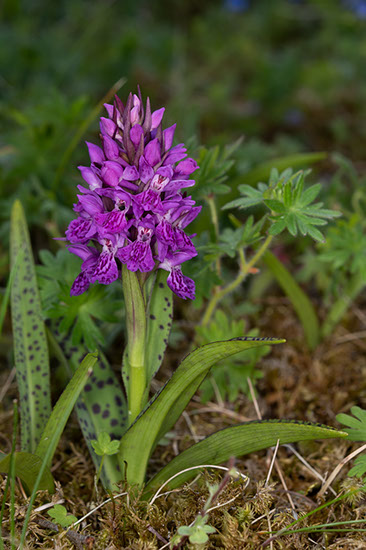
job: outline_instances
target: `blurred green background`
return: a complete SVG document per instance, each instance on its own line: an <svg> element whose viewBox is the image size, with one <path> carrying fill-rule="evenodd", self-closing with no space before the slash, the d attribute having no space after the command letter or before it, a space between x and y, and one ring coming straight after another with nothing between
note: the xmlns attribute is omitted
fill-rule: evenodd
<svg viewBox="0 0 366 550"><path fill-rule="evenodd" d="M25 206L35 244L42 245L49 235L60 236L71 218L76 186L82 180L76 166L87 162L86 147L77 139L96 141L98 134L98 113L95 106L119 79L125 78L126 82L118 94L123 99L140 84L144 98L149 95L155 108L166 106L165 124L178 123L177 135L180 141L196 137L196 142L208 145L231 143L240 136L246 138L237 152L237 169L242 181L247 171L267 158L302 151L338 151L361 163L365 159L366 115L366 2L348 0L267 0L135 0L113 1L60 0L56 2L41 0L3 0L1 7L0 50L0 184L1 188L0 229L0 274L4 273L7 263L8 217L14 197L20 198Z"/></svg>

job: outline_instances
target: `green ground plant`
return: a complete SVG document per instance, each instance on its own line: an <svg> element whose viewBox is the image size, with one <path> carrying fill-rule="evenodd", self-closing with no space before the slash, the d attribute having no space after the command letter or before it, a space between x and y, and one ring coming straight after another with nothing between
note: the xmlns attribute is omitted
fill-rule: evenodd
<svg viewBox="0 0 366 550"><path fill-rule="evenodd" d="M77 295L75 303L65 295L65 284L58 282L57 269L65 259L59 254L55 265L50 255L43 253L40 275L44 280L43 293L49 317L59 320L55 334L49 329L51 346L71 378L52 413L45 408L49 400L49 375L47 342L30 244L23 209L18 201L13 206L11 233L11 251L14 265L20 250L25 259L16 272L11 291L14 329L18 334L15 345L16 367L25 413L21 414L21 431L32 439L22 439L22 451L15 456L15 474L22 478L24 470L32 466L34 474L28 477L28 488L32 493L19 544L24 545L29 518L36 493L41 484L52 492L53 481L49 468L62 431L76 401L79 421L98 468L96 484L100 476L106 489L113 490L123 481L143 489L144 498L148 498L162 483L168 482L170 490L192 477L191 466L208 462L216 464L237 456L273 445L301 440L346 436L342 432L323 426L295 421L276 420L247 423L218 432L181 453L145 484L149 458L162 437L172 428L214 364L239 352L283 342L279 339L242 336L206 344L189 353L166 384L148 401L150 383L162 362L172 321L172 289L184 298L192 296L192 280L179 275L174 280L175 264L168 264L169 277L161 270L146 276L148 269L142 264L141 273L136 269L134 255L121 265L125 313L126 347L123 354L122 377L125 393L111 376L104 378L109 365L94 353L83 358L81 343L85 346L100 339L99 322L114 321L113 314L105 312L100 294L92 289L88 300L79 296L78 284L84 285L89 271L81 271L71 287L71 294ZM241 284L267 250L276 235L286 229L295 237L298 229L317 240L322 237L316 227L339 214L322 208L322 203L311 204L321 189L319 185L304 189L304 173L287 170L281 174L272 170L268 185L260 184L253 196L248 185L240 188L244 198L229 202L228 206L252 206L262 203L270 210L256 224L251 217L243 225L232 230L227 227L221 235L214 196L208 196L216 244L205 248L211 252L204 259L209 267L214 266L219 277L223 258L227 256L238 261L239 272L233 282L215 290L202 317L202 328L206 328L218 304ZM212 155L204 156L212 167L217 161L222 167L216 185L221 186L231 165L226 151L221 157L217 148ZM137 245L141 247L137 260L143 263L149 241L138 241ZM7 473L12 463L11 455L2 459L0 469ZM198 531L208 533L204 523L185 536L196 538ZM90 255L91 248L80 243L73 249ZM60 341L59 334L67 335L71 344L69 358L65 342ZM144 124L153 124L148 100ZM156 158L153 148L146 146L147 159ZM122 435L119 439L110 428L119 425ZM125 110L133 116L131 95ZM142 223L148 224L143 230L151 231L149 214ZM111 401L121 409L111 416ZM188 158L181 166L190 166L195 162ZM251 246L256 250L251 258L246 258ZM37 362L40 357L44 363L44 374ZM88 201L95 195L89 190L86 195ZM212 168L204 172L210 181ZM104 419L108 419L109 431L105 429ZM180 199L184 205L187 197L181 194ZM238 328L227 323L226 330ZM41 372L41 379L34 377L36 372ZM206 188L201 179L199 190ZM145 201L157 200L146 195ZM171 200L168 193L161 200ZM128 155L133 155L126 144ZM96 401L87 400L95 395Z"/></svg>

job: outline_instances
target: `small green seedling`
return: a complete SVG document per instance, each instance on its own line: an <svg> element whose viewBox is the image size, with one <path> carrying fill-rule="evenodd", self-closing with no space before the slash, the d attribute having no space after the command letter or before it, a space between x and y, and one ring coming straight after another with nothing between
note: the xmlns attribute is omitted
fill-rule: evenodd
<svg viewBox="0 0 366 550"><path fill-rule="evenodd" d="M48 511L48 515L59 525L64 529L66 529L76 522L77 518L73 515L68 513L65 507L61 505L57 504Z"/></svg>
<svg viewBox="0 0 366 550"><path fill-rule="evenodd" d="M205 544L208 540L208 534L213 534L216 530L213 526L207 525L208 517L206 516L203 517L199 515L191 526L183 526L179 527L178 532L179 536L188 536L190 544Z"/></svg>
<svg viewBox="0 0 366 550"><path fill-rule="evenodd" d="M216 532L216 528L207 524L212 504L218 497L230 480L231 479L237 479L240 475L239 473L233 465L235 459L231 458L230 461L230 466L220 484L207 484L209 495L201 513L198 514L190 526L182 526L178 528L178 533L171 539L171 547L173 550L180 547L185 542L187 538L191 544L205 544L209 539L208 535Z"/></svg>
<svg viewBox="0 0 366 550"><path fill-rule="evenodd" d="M117 439L112 441L108 433L102 432L98 435L98 439L91 442L94 450L97 455L102 456L108 455L108 456L116 454L118 452L120 443Z"/></svg>

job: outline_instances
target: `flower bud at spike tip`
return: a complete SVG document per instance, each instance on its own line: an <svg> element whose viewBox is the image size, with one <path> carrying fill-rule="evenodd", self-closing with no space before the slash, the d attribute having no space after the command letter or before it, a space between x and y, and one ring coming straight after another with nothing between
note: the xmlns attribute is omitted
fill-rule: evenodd
<svg viewBox="0 0 366 550"><path fill-rule="evenodd" d="M149 97L144 108L139 87L137 95L130 94L125 105L116 95L113 105L105 104L107 116L100 119L101 141L100 146L87 142L91 165L78 167L87 186L77 186L82 195L78 195L79 202L73 208L79 216L70 223L66 233L70 251L82 258L81 272L72 285L70 295L80 295L88 289L91 283L109 284L118 278L122 262L131 271L149 272L155 269L163 269L169 272L167 283L174 293L184 299L195 297L195 285L193 280L183 275L181 264L197 255L192 239L183 230L199 214L201 207L195 206L195 201L182 190L195 184L191 176L198 168L196 161L188 157L183 143L172 147L176 124L163 130L162 123L165 109L161 108L152 112Z"/></svg>

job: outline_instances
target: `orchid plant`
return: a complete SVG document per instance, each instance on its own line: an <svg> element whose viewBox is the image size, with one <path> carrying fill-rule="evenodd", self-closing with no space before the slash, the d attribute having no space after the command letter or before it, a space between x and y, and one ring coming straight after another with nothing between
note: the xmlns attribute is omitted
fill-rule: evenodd
<svg viewBox="0 0 366 550"><path fill-rule="evenodd" d="M247 336L205 344L188 354L165 385L149 401L151 382L162 363L172 323L173 293L181 299L195 299L195 282L182 272L182 265L198 255L192 238L185 230L201 211L187 191L195 184L193 176L198 168L196 161L188 157L184 144L172 145L176 124L163 130L164 107L152 112L148 98L144 107L139 89L137 95L130 94L125 106L117 96L112 104L105 105L108 116L100 119L101 147L87 142L91 165L78 167L86 185L78 185L78 200L74 207L76 217L67 227L65 239L69 252L82 259L81 270L71 286L70 294L73 300L94 289L93 284L110 285L121 279L126 319L126 347L122 354L121 385L107 358L102 353L86 355L86 347L61 330L63 318L45 330L24 213L19 202L14 204L12 216L11 247L13 268L12 303L16 353L15 358L21 402L22 451L14 458L17 475L24 479L28 489L43 488L52 489L52 477L48 469L64 426L74 405L82 431L99 475L106 488L113 489L122 481L144 488L144 495L148 495L162 483L174 488L195 474L191 467L206 463L217 464L230 458L280 443L311 439L346 436L343 432L315 424L278 420L250 422L222 430L197 443L176 457L146 483L146 473L150 456L165 434L171 429L214 364L221 360L246 350L284 342L278 339ZM279 204L284 194L288 210L292 208L290 193L294 181L297 201L302 191L303 179L286 174L277 187L275 199L271 200L271 189L259 188L255 200L264 196L268 207L275 210L274 221L279 224ZM68 371L71 379L51 413L50 408L48 347ZM251 266L240 252L245 231L236 244L243 272ZM107 440L113 447L113 452L96 452L96 441ZM223 295L231 290L230 285L209 302L210 315ZM0 471L9 471L10 456L0 461ZM262 255L272 238L273 232L260 249ZM37 325L37 348L31 330ZM329 213L318 210L318 218ZM36 349L43 359L38 362Z"/></svg>

